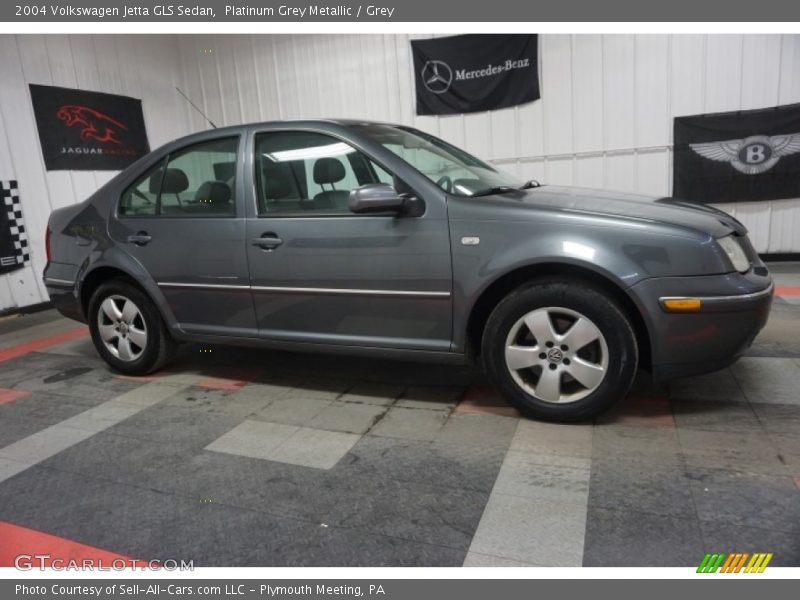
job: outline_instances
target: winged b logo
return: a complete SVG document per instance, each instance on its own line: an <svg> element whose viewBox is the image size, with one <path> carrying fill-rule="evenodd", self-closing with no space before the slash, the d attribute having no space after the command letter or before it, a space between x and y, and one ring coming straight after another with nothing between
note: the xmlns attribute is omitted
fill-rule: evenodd
<svg viewBox="0 0 800 600"><path fill-rule="evenodd" d="M741 140L732 140L704 143L689 144L692 150L705 158L716 161L731 163L732 167L738 171L747 175L755 175L763 173L771 169L783 157L800 152L800 133L771 136L760 135L751 136Z"/></svg>

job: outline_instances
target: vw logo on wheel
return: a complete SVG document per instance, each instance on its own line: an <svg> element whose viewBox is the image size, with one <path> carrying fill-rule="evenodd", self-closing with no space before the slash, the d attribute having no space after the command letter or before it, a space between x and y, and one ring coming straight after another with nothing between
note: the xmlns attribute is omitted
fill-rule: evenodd
<svg viewBox="0 0 800 600"><path fill-rule="evenodd" d="M428 91L435 94L441 94L448 91L453 81L453 73L451 67L445 62L438 60L430 60L425 63L421 72L422 81Z"/></svg>

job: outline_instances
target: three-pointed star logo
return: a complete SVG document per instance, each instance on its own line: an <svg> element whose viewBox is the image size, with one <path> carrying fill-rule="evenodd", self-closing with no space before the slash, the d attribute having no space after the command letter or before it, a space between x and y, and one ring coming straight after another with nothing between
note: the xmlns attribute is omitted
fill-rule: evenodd
<svg viewBox="0 0 800 600"><path fill-rule="evenodd" d="M711 160L730 163L735 170L748 175L754 175L766 172L774 166L783 157L800 152L800 133L770 136L760 135L751 136L740 140L732 140L704 143L689 144L692 150L703 157Z"/></svg>
<svg viewBox="0 0 800 600"><path fill-rule="evenodd" d="M449 90L453 79L453 73L451 67L445 62L438 60L430 60L425 63L422 69L421 74L422 80L425 86L431 93L440 94L444 93Z"/></svg>

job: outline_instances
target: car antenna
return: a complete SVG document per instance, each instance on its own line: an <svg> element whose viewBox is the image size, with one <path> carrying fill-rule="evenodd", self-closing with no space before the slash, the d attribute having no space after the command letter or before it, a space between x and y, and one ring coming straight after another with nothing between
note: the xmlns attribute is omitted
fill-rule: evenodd
<svg viewBox="0 0 800 600"><path fill-rule="evenodd" d="M201 110L195 105L192 101L180 88L176 86L176 89L181 96L201 115L205 118L212 127L212 128L216 129L217 127L213 121Z"/></svg>

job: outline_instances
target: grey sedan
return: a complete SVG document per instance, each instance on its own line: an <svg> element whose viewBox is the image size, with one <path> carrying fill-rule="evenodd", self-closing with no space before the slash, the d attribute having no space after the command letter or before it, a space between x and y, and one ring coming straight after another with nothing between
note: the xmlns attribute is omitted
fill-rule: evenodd
<svg viewBox="0 0 800 600"><path fill-rule="evenodd" d="M89 324L98 353L117 371L137 375L161 368L180 342L220 343L410 359L478 362L505 397L528 416L569 422L593 417L626 395L639 366L661 380L719 369L733 362L751 343L767 319L773 294L770 275L751 245L743 225L722 211L677 200L526 183L427 133L405 126L341 120L260 123L212 130L174 141L142 158L80 204L52 212L47 231L48 263L43 276L54 305L65 315Z"/></svg>

